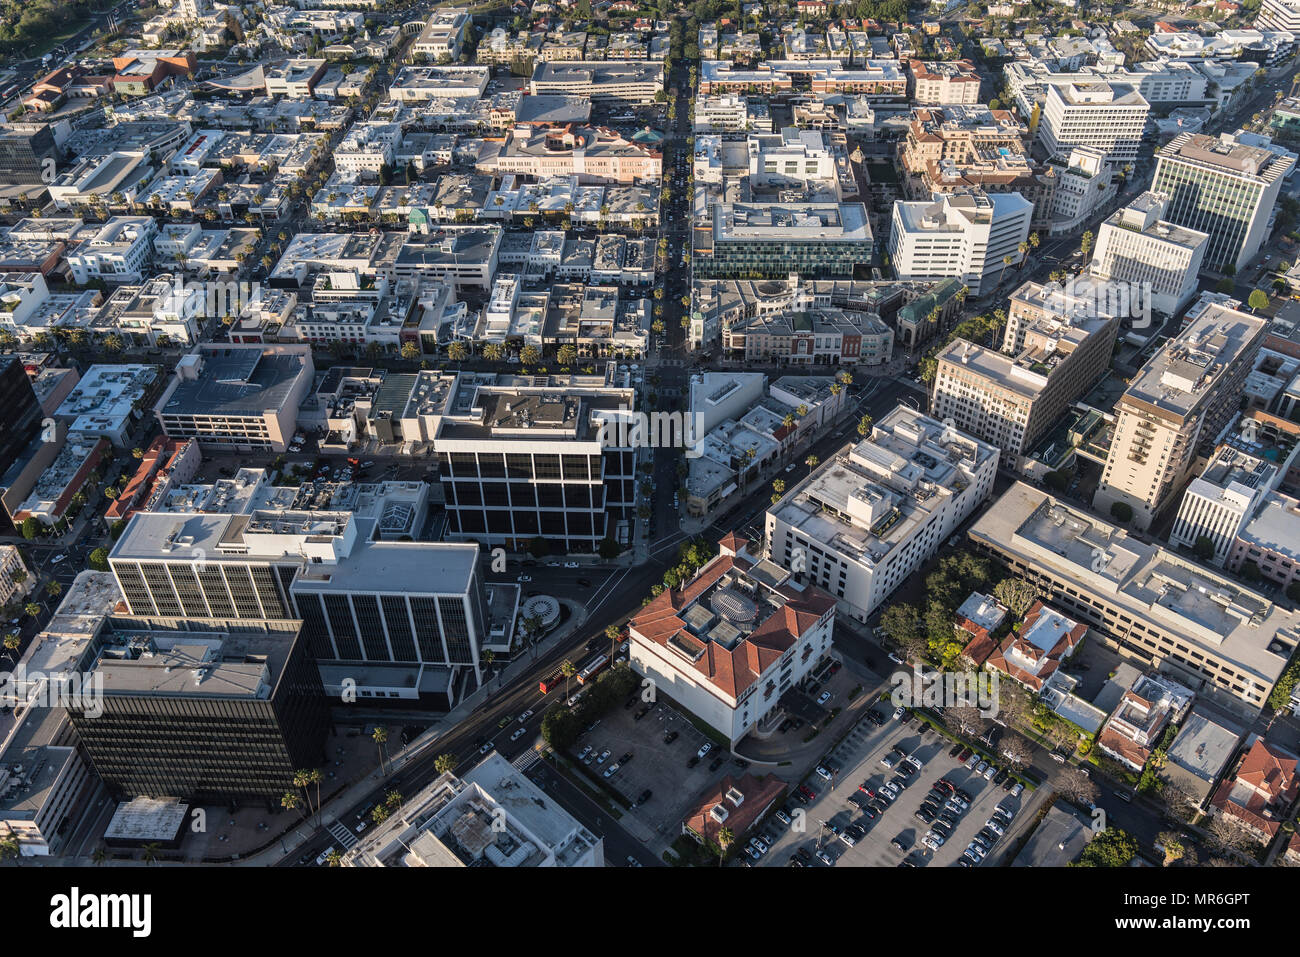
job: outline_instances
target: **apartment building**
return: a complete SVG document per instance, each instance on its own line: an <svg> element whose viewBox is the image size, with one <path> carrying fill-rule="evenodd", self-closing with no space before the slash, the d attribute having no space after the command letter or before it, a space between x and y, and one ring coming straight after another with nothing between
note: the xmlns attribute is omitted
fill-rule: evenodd
<svg viewBox="0 0 1300 957"><path fill-rule="evenodd" d="M980 77L971 61L928 61L909 59L906 66L911 79L911 95L913 102L919 105L940 105L944 104L975 105L980 103Z"/></svg>
<svg viewBox="0 0 1300 957"><path fill-rule="evenodd" d="M1116 406L1117 421L1110 449L1093 505L1100 512L1107 515L1117 502L1131 507L1134 527L1145 530L1186 479L1198 456L1204 454L1239 407L1241 392L1265 332L1267 321L1239 311L1237 301L1207 293L1189 310L1182 332L1164 343L1133 378Z"/></svg>
<svg viewBox="0 0 1300 957"><path fill-rule="evenodd" d="M1284 825L1300 790L1300 780L1297 776L1297 756L1276 744L1271 744L1262 736L1257 736L1234 770L1225 776L1210 801L1210 812L1231 820L1253 834L1262 843L1270 842ZM1293 837L1289 842L1288 857L1295 846Z"/></svg>
<svg viewBox="0 0 1300 957"><path fill-rule="evenodd" d="M1090 147L1102 153L1110 164L1121 166L1137 158L1150 106L1134 86L1097 80L1076 82L1062 86L1049 86L1038 130L1039 141L1046 156L1065 158L1074 147Z"/></svg>
<svg viewBox="0 0 1300 957"><path fill-rule="evenodd" d="M872 259L874 247L869 219L864 204L804 203L772 204L714 203L710 230L697 230L694 266L695 274L704 277L753 276L786 276L795 271L805 277L851 276L855 265Z"/></svg>
<svg viewBox="0 0 1300 957"><path fill-rule="evenodd" d="M656 182L662 177L662 153L629 139L607 127L570 125L547 127L517 126L508 133L499 151L489 164L494 173L523 175L541 179L552 177L577 177L578 184L627 184Z"/></svg>
<svg viewBox="0 0 1300 957"><path fill-rule="evenodd" d="M700 96L694 101L693 132L711 134L748 133L753 132L772 133L773 125L770 110L765 102L734 94L721 94L713 96Z"/></svg>
<svg viewBox="0 0 1300 957"><path fill-rule="evenodd" d="M414 55L434 59L446 58L454 61L460 58L467 32L470 27L471 20L468 7L443 7L431 10L424 27L412 46L411 51Z"/></svg>
<svg viewBox="0 0 1300 957"><path fill-rule="evenodd" d="M1148 191L1141 194L1126 207L1115 212L1102 223L1097 232L1096 244L1088 270L1091 276L1099 280L1142 285L1150 289L1151 310L1166 316L1176 315L1194 296L1209 239L1208 234L1174 224L1165 218L1169 200L1167 195Z"/></svg>
<svg viewBox="0 0 1300 957"><path fill-rule="evenodd" d="M1020 244L1027 240L1034 211L1034 205L1018 193L987 193L981 189L965 188L951 193L936 193L932 201L900 201L894 203L890 247L891 262L898 278L904 280L937 280L950 277L960 278L974 296L998 285L1008 266L1021 261Z"/></svg>
<svg viewBox="0 0 1300 957"><path fill-rule="evenodd" d="M36 583L29 572L17 547L9 544L0 545L0 606L8 606L19 601L32 591Z"/></svg>
<svg viewBox="0 0 1300 957"><path fill-rule="evenodd" d="M766 513L765 532L771 559L791 571L795 581L816 585L835 597L842 612L864 622L956 529L991 494L999 456L996 448L901 404L875 424L871 436L838 452L791 489Z"/></svg>
<svg viewBox="0 0 1300 957"><path fill-rule="evenodd" d="M1239 272L1258 252L1267 235L1268 225L1284 180L1296 163L1296 155L1273 145L1268 138L1240 133L1215 136L1182 133L1159 150L1151 190L1169 196L1164 217L1178 226L1208 234L1202 267L1218 272L1228 267Z"/></svg>
<svg viewBox="0 0 1300 957"><path fill-rule="evenodd" d="M1019 481L978 518L968 534L977 547L1002 563L1012 573L1032 580L1051 603L1091 627L1096 638L1134 664L1157 671L1249 719L1258 714L1300 639L1300 616L1214 569L1192 562L1162 547L1141 541L1121 528Z"/></svg>
<svg viewBox="0 0 1300 957"><path fill-rule="evenodd" d="M836 603L823 589L796 581L787 570L746 550L749 543L733 533L721 539L718 556L680 587L666 589L628 621L629 661L633 670L654 682L656 689L725 736L733 746L755 727L772 724L782 713L782 696L822 662L830 649Z"/></svg>
<svg viewBox="0 0 1300 957"><path fill-rule="evenodd" d="M1002 450L1007 465L1016 469L1065 411L1107 372L1120 323L1118 315L1097 311L1091 288L1083 284L1069 291L1028 281L1011 295L1008 321L1001 352L958 338L938 353L931 402L932 414L941 419L951 418L958 428Z"/></svg>
<svg viewBox="0 0 1300 957"><path fill-rule="evenodd" d="M177 365L175 375L153 409L166 435L171 439L195 438L205 447L244 451L260 450L285 452L295 431L298 409L312 382L314 371L310 345L201 344L195 352L182 356Z"/></svg>
<svg viewBox="0 0 1300 957"><path fill-rule="evenodd" d="M622 61L578 61L537 63L530 81L530 92L534 94L548 93L587 96L595 103L608 102L632 104L648 104L654 101L655 94L664 90L664 71L662 62L645 60Z"/></svg>

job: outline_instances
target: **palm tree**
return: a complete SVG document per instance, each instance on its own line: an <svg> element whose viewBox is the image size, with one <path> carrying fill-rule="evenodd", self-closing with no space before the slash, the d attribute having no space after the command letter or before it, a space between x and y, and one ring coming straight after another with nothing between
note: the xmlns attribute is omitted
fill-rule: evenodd
<svg viewBox="0 0 1300 957"><path fill-rule="evenodd" d="M151 842L143 846L145 864L149 864L155 861L157 852L160 848L160 843L156 842Z"/></svg>
<svg viewBox="0 0 1300 957"><path fill-rule="evenodd" d="M818 455L812 454L805 459L805 464L811 469L815 469L820 461Z"/></svg>
<svg viewBox="0 0 1300 957"><path fill-rule="evenodd" d="M385 756L385 744L388 739L388 732L386 727L378 726L373 732L372 737L378 748L381 760L381 769L383 774L387 775Z"/></svg>
<svg viewBox="0 0 1300 957"><path fill-rule="evenodd" d="M569 679L576 673L576 669L572 662L566 659L560 667L560 671L564 676L566 680L566 689L565 698L568 699L569 695Z"/></svg>
<svg viewBox="0 0 1300 957"><path fill-rule="evenodd" d="M106 860L108 856L106 848L100 844L92 854L92 860L97 865L101 864Z"/></svg>
<svg viewBox="0 0 1300 957"><path fill-rule="evenodd" d="M280 801L281 807L287 810L295 810L300 808L303 802L301 796L291 791L287 791L282 796Z"/></svg>
<svg viewBox="0 0 1300 957"><path fill-rule="evenodd" d="M735 837L734 832L729 828L724 826L718 833L717 843L719 848L719 865L720 867L729 847L733 844Z"/></svg>
<svg viewBox="0 0 1300 957"><path fill-rule="evenodd" d="M307 769L300 769L294 772L293 779L294 786L301 789L308 809L309 814L315 814L311 804L309 786L312 783L311 778L312 772Z"/></svg>
<svg viewBox="0 0 1300 957"><path fill-rule="evenodd" d="M619 640L621 636L621 631L618 625L612 623L606 627L605 632L606 637L610 639L611 643L610 662L614 661Z"/></svg>
<svg viewBox="0 0 1300 957"><path fill-rule="evenodd" d="M336 849L332 849L327 855L326 859L329 867L340 867L342 863L342 854Z"/></svg>
<svg viewBox="0 0 1300 957"><path fill-rule="evenodd" d="M441 775L453 771L458 763L456 757L450 753L445 753L438 756L435 760L434 766L437 773Z"/></svg>

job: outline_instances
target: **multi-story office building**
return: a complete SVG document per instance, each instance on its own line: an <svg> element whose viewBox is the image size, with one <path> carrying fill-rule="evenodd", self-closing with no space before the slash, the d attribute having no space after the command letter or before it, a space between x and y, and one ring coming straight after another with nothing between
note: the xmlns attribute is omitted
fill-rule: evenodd
<svg viewBox="0 0 1300 957"><path fill-rule="evenodd" d="M616 381L619 377L611 363L605 374L539 377L465 373L422 402L429 410L420 414L438 458L449 523L447 536L525 550L541 537L556 551L595 551L605 538L628 543L636 498L634 406L635 390Z"/></svg>
<svg viewBox="0 0 1300 957"><path fill-rule="evenodd" d="M1042 594L1073 617L1088 623L1105 646L1142 665L1154 668L1242 715L1257 716L1300 639L1300 616L1217 571L1140 540L1120 528L1024 483L1016 483L979 517L969 532L972 542L1016 573L1038 585Z"/></svg>
<svg viewBox="0 0 1300 957"><path fill-rule="evenodd" d="M316 667L306 649L296 621L261 622L255 627L233 623L205 629L185 620L112 618L98 637L99 650L89 669L90 680L102 689L101 701L76 698L67 711L93 767L116 798L164 795L212 803L259 799L277 805L281 796L292 789L295 770L321 765L329 722L327 705Z"/></svg>
<svg viewBox="0 0 1300 957"><path fill-rule="evenodd" d="M0 183L15 185L35 185L46 181L55 171L54 160L58 153L49 125L43 124L33 130L10 129L0 135Z"/></svg>
<svg viewBox="0 0 1300 957"><path fill-rule="evenodd" d="M376 525L392 516L385 507L381 517L324 509L280 506L240 512L149 512L135 514L108 559L132 615L223 620L302 620L304 644L320 667L325 687L334 692L350 677L358 696L449 708L483 681L480 660L495 631L508 637L518 590L516 586L494 586L490 597L478 572L476 547L467 544L375 540Z"/></svg>
<svg viewBox="0 0 1300 957"><path fill-rule="evenodd" d="M839 195L836 158L828 137L820 131L785 127L778 133L750 135L747 140L749 178L752 185L760 188L772 185L808 188L819 186L829 187L833 195Z"/></svg>
<svg viewBox="0 0 1300 957"><path fill-rule="evenodd" d="M22 857L42 857L61 854L72 839L76 829L68 826L87 811L98 783L77 742L64 707L47 707L34 702L14 709L10 727L0 748L0 832L16 841L18 855ZM6 711L15 703L6 700Z"/></svg>
<svg viewBox="0 0 1300 957"><path fill-rule="evenodd" d="M28 594L35 586L36 582L31 576L17 547L13 545L0 545L0 606L7 606Z"/></svg>
<svg viewBox="0 0 1300 957"><path fill-rule="evenodd" d="M1300 0L1263 0L1255 25L1258 29L1284 31L1300 36Z"/></svg>
<svg viewBox="0 0 1300 957"><path fill-rule="evenodd" d="M177 365L175 377L153 409L168 438L195 438L204 446L242 451L260 450L285 452L293 436L299 407L313 382L314 370L310 345L201 344L196 352L183 356Z"/></svg>
<svg viewBox="0 0 1300 957"><path fill-rule="evenodd" d="M1204 538L1213 544L1213 554L1207 560L1222 567L1239 534L1261 503L1280 483L1286 471L1277 463L1249 454L1230 445L1224 445L1218 449L1202 473L1192 481L1185 492L1169 536L1170 543L1196 549Z"/></svg>
<svg viewBox="0 0 1300 957"><path fill-rule="evenodd" d="M960 429L1003 450L1008 466L1020 467L1022 457L1033 448L1071 404L1084 394L1108 369L1120 323L1118 315L1097 312L1092 289L1082 286L1067 292L1028 281L1012 295L1002 352L958 338L939 352L931 405L932 414L939 419L951 418Z"/></svg>
<svg viewBox="0 0 1300 957"><path fill-rule="evenodd" d="M0 474L18 462L29 445L41 429L42 409L22 360L16 355L0 356Z"/></svg>
<svg viewBox="0 0 1300 957"><path fill-rule="evenodd" d="M1183 331L1162 345L1132 380L1116 407L1117 422L1107 460L1093 504L1104 515L1117 503L1124 503L1132 509L1135 528L1146 529L1187 477L1199 454L1204 454L1239 407L1242 388L1267 327L1267 321L1236 310L1237 301L1207 293L1189 310Z"/></svg>
<svg viewBox="0 0 1300 957"><path fill-rule="evenodd" d="M980 77L971 61L924 61L913 59L907 61L907 68L912 80L912 100L919 105L934 105L945 104L974 105L980 103Z"/></svg>
<svg viewBox="0 0 1300 957"><path fill-rule="evenodd" d="M587 96L595 103L609 100L617 103L644 104L652 103L656 94L664 89L664 70L662 61L593 61L541 62L536 65L530 83L530 92L534 94L548 93Z"/></svg>
<svg viewBox="0 0 1300 957"><path fill-rule="evenodd" d="M343 867L499 867L503 868L604 867L604 841L576 820L542 789L495 751L460 778L447 771L411 797L390 817L370 832L342 858Z"/></svg>
<svg viewBox="0 0 1300 957"><path fill-rule="evenodd" d="M1239 272L1256 254L1267 235L1268 224L1285 178L1295 165L1296 155L1273 145L1267 138L1238 133L1215 136L1182 133L1157 152L1157 164L1151 190L1170 197L1164 215L1169 222L1210 235L1202 263L1206 269L1220 271L1227 267Z"/></svg>
<svg viewBox="0 0 1300 957"><path fill-rule="evenodd" d="M633 616L628 625L630 666L638 673L652 680L658 690L721 733L734 745L754 728L778 716L782 696L821 663L830 649L836 603L823 589L796 581L785 568L747 552L748 541L731 534L721 540L719 555L679 588L666 589Z"/></svg>
<svg viewBox="0 0 1300 957"><path fill-rule="evenodd" d="M662 174L662 153L627 138L607 127L578 126L544 127L518 125L509 132L490 165L493 171L500 174L519 174L541 179L552 177L575 177L579 184L624 184L657 182Z"/></svg>
<svg viewBox="0 0 1300 957"><path fill-rule="evenodd" d="M796 273L805 277L822 278L852 275L855 264L871 262L874 240L864 204L813 203L799 204L762 204L720 203L713 205L711 228L696 237L694 272L701 277L780 276Z"/></svg>
<svg viewBox="0 0 1300 957"><path fill-rule="evenodd" d="M951 277L960 278L974 296L996 286L1007 268L1021 260L1020 244L1027 240L1034 211L1034 205L1018 193L990 193L977 189L964 189L950 193L936 193L933 201L899 202L894 203L890 248L891 261L898 278L906 280L936 280Z"/></svg>
<svg viewBox="0 0 1300 957"><path fill-rule="evenodd" d="M837 598L841 610L862 622L919 567L991 493L998 463L998 449L901 404L873 426L871 437L848 447L823 463L767 511L765 526L770 558L792 572L795 580L817 585Z"/></svg>
<svg viewBox="0 0 1300 957"><path fill-rule="evenodd" d="M1099 150L1111 164L1123 165L1136 159L1150 108L1149 104L1133 86L1096 80L1049 87L1038 131L1039 140L1047 157L1066 158L1074 147L1089 147Z"/></svg>
<svg viewBox="0 0 1300 957"><path fill-rule="evenodd" d="M66 258L75 282L85 284L97 279L112 283L139 282L147 277L152 264L154 239L158 234L158 225L151 216L118 216L111 219L92 237L78 245Z"/></svg>
<svg viewBox="0 0 1300 957"><path fill-rule="evenodd" d="M1209 238L1206 233L1176 225L1165 218L1169 196L1146 191L1126 207L1115 212L1101 224L1089 269L1091 276L1098 280L1139 285L1150 290L1150 306L1153 312L1174 316L1193 296L1197 289L1197 280Z"/></svg>

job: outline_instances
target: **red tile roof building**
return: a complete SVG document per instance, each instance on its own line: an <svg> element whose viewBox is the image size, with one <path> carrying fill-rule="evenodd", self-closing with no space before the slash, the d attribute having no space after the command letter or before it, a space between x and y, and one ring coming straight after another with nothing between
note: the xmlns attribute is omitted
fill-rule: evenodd
<svg viewBox="0 0 1300 957"><path fill-rule="evenodd" d="M740 838L772 805L786 791L787 783L769 774L759 778L747 773L737 779L727 774L718 782L708 788L682 823L682 833L704 844L716 843L722 828L729 828L734 836L736 846L740 845Z"/></svg>
<svg viewBox="0 0 1300 957"><path fill-rule="evenodd" d="M1259 738L1242 759L1234 778L1223 781L1210 802L1218 813L1227 815L1263 839L1271 839L1285 818L1285 814L1300 792L1300 785L1297 781L1297 760L1295 756Z"/></svg>
<svg viewBox="0 0 1300 957"><path fill-rule="evenodd" d="M766 717L775 713L780 696L810 671L829 650L836 603L833 597L815 586L802 586L792 581L787 571L769 560L756 559L745 551L747 541L731 533L720 541L720 554L681 587L664 590L629 621L630 661L635 671L654 680L658 690L735 742Z"/></svg>

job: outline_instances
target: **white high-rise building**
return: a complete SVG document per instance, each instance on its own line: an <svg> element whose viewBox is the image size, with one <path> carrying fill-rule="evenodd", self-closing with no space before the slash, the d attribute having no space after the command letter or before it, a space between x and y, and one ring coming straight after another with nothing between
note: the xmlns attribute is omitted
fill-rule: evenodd
<svg viewBox="0 0 1300 957"><path fill-rule="evenodd" d="M1038 132L1045 155L1065 157L1073 147L1092 147L1102 152L1111 164L1123 164L1136 159L1150 108L1135 86L1096 80L1049 86Z"/></svg>
<svg viewBox="0 0 1300 957"><path fill-rule="evenodd" d="M1265 332L1267 321L1238 310L1239 301L1208 292L1188 312L1186 325L1179 334L1165 343L1133 378L1116 406L1116 424L1103 475L1094 498L1095 510L1128 521L1115 507L1119 503L1131 508L1133 526L1146 530L1188 476L1198 457L1206 454L1232 414L1237 410L1245 381Z"/></svg>
<svg viewBox="0 0 1300 957"><path fill-rule="evenodd" d="M790 570L795 582L817 586L837 598L841 610L862 622L934 553L992 492L1000 450L902 404L876 423L870 437L847 447L823 463L767 511L765 525L770 560Z"/></svg>
<svg viewBox="0 0 1300 957"><path fill-rule="evenodd" d="M1147 191L1139 196L1127 207L1117 211L1104 221L1098 231L1096 245L1089 269L1093 278L1114 282L1150 284L1152 311L1174 316L1194 295L1209 236L1205 233L1175 225L1164 218L1168 196Z"/></svg>
<svg viewBox="0 0 1300 957"><path fill-rule="evenodd" d="M891 260L898 278L905 280L934 280L951 277L959 278L976 295L996 285L1007 268L1021 261L1020 244L1028 238L1034 205L1019 193L989 193L976 189L965 189L947 193L935 193L933 201L895 202L890 243Z"/></svg>
<svg viewBox="0 0 1300 957"><path fill-rule="evenodd" d="M1206 559L1222 567L1233 543L1262 500L1278 486L1284 472L1278 465L1225 444L1217 451L1202 474L1190 482L1169 535L1172 544L1195 548L1199 539L1206 538L1213 544L1214 553Z"/></svg>

